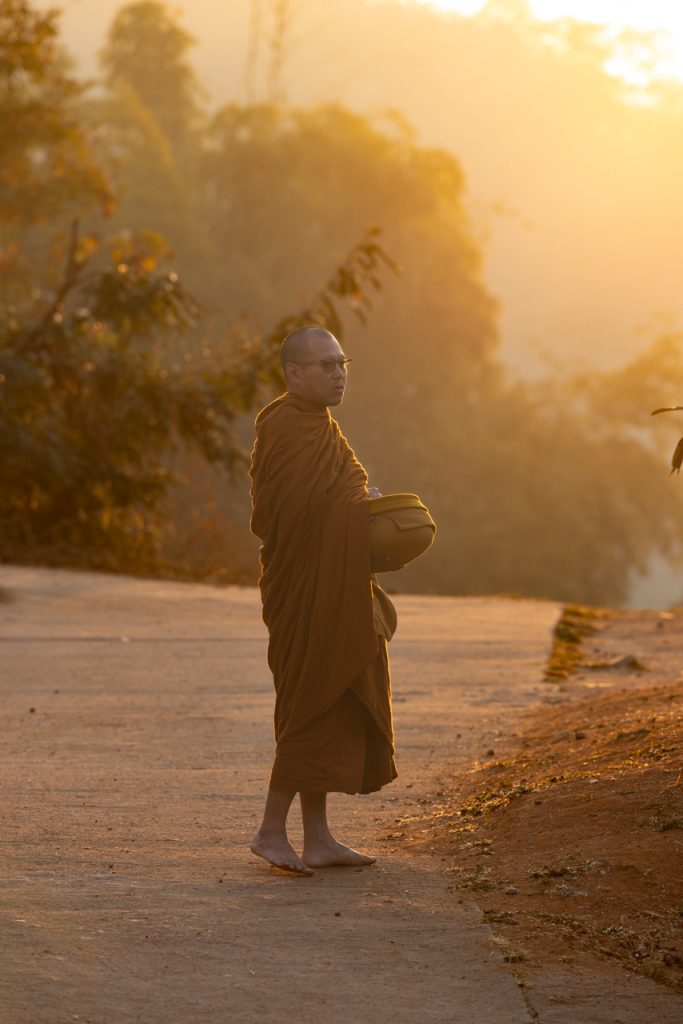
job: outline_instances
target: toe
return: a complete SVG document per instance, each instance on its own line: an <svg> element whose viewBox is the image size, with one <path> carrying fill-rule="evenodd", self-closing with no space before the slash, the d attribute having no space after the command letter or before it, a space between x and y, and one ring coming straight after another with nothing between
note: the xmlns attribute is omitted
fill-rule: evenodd
<svg viewBox="0 0 683 1024"><path fill-rule="evenodd" d="M314 874L314 871L309 866L303 865L293 865L289 867L289 870L297 874L304 876L309 876Z"/></svg>
<svg viewBox="0 0 683 1024"><path fill-rule="evenodd" d="M302 863L282 861L280 862L272 862L274 867L287 872L302 875L311 875L314 873L312 869Z"/></svg>

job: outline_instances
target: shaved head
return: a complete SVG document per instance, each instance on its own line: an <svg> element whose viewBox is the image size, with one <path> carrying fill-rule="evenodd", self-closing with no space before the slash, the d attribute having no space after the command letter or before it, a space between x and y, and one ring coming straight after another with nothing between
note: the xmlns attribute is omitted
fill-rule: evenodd
<svg viewBox="0 0 683 1024"><path fill-rule="evenodd" d="M318 325L309 325L291 332L283 341L280 353L287 391L323 408L340 404L343 398L347 378L348 362L338 341L330 331Z"/></svg>
<svg viewBox="0 0 683 1024"><path fill-rule="evenodd" d="M301 363L307 360L312 345L321 338L334 338L330 332L320 326L312 325L297 329L286 336L281 346L280 355L281 364L284 369L288 363Z"/></svg>

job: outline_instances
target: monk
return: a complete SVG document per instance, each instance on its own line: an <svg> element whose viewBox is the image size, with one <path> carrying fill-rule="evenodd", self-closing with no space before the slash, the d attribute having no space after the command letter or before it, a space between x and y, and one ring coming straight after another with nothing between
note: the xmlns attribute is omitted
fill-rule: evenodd
<svg viewBox="0 0 683 1024"><path fill-rule="evenodd" d="M328 792L374 793L396 777L387 643L396 628L396 610L371 573L368 498L379 496L328 409L343 402L349 364L336 338L328 331L312 325L287 335L280 350L287 391L258 413L251 469L252 531L262 542L260 586L264 620L269 632L268 662L274 678L276 751L262 824L252 842L251 851L278 868L305 876L322 867L368 865L376 860L337 841L329 831L326 802ZM298 792L305 836L300 857L289 844L286 827L288 813Z"/></svg>

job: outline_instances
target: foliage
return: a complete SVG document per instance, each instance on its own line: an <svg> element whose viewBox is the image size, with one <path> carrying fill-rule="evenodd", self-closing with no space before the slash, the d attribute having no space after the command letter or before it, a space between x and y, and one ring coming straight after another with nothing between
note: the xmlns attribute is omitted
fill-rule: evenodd
<svg viewBox="0 0 683 1024"><path fill-rule="evenodd" d="M283 387L276 353L283 334L303 322L326 323L354 357L354 373L339 419L381 490L418 490L440 525L436 548L395 580L406 589L454 593L516 592L598 603L624 601L632 575L656 552L675 553L681 546L681 507L660 464L660 444L642 416L683 386L679 338L665 339L637 363L611 374L526 385L510 383L497 357L497 305L483 283L481 250L467 218L464 175L454 156L419 145L409 125L397 114L370 119L333 104L311 109L227 105L203 125L187 36L162 3L133 3L117 14L104 54L106 90L88 105L53 54L57 22L49 15L42 37L29 17L23 61L69 83L69 100L56 107L64 133L53 136L57 154L68 139L80 161L61 165L50 138L26 147L26 181L43 166L48 176L66 175L65 204L46 205L39 218L54 232L72 201L80 210L105 197L107 176L116 187L118 242L100 244L89 229L50 248L37 236L30 209L16 228L17 245L41 258L16 267L22 300L0 303L1 445L3 557L34 557L123 569L226 577L226 549L248 550L246 475L230 481L252 439L252 409ZM23 94L3 81L0 91L9 118L24 118ZM67 266L61 282L51 279L47 265L61 249ZM384 270L403 268L400 284L379 292ZM373 293L371 334L364 332L369 295ZM167 233L172 257L149 226ZM0 7L5 12L31 9L14 1ZM205 312L199 323L189 289Z"/></svg>
<svg viewBox="0 0 683 1024"><path fill-rule="evenodd" d="M194 310L173 272L158 271L159 245L151 238L119 243L112 251L108 267L89 272L90 239L79 240L74 230L64 279L55 299L36 326L28 328L15 323L3 323L0 368L3 398L0 414L3 487L0 508L4 553L23 548L30 553L52 549L63 557L86 547L105 564L125 555L131 545L143 558L150 541L147 518L157 507L170 478L162 457L178 441L194 444L207 459L224 459L232 454L224 445L220 412L231 391L219 375L176 363L166 367L159 332L188 330Z"/></svg>
<svg viewBox="0 0 683 1024"><path fill-rule="evenodd" d="M382 251L372 238L351 253L310 309L288 318L257 347L244 348L237 356L226 357L205 345L199 359L187 348L180 352L176 340L195 326L196 307L174 271L164 269L162 240L150 235L116 240L104 269L91 266L97 245L93 238L79 239L75 223L62 283L38 324L27 328L13 320L0 325L0 472L4 481L0 499L1 554L63 559L138 571L159 568L158 557L163 516L161 505L174 478L168 462L172 451L195 449L205 462L233 470L246 459L231 430L235 417L253 406L265 383L276 379L275 356L283 327L303 322L340 323L336 302L361 293L368 266L374 265Z"/></svg>
<svg viewBox="0 0 683 1024"><path fill-rule="evenodd" d="M70 109L59 92L51 107L46 91L56 80L73 103L81 92L67 76L51 70L56 60L56 16L39 17L25 4L5 3L1 10L5 21L4 58L0 66L0 92L10 124L17 119L25 129L25 151L16 146L16 184L7 171L0 185L0 221L20 222L19 239L25 244L37 219L59 238L51 256L63 249L65 260L62 278L52 281L41 264L21 266L22 295L0 304L0 525L1 557L33 558L140 571L160 570L164 528L164 500L177 477L172 463L194 451L202 462L233 472L246 458L233 427L236 419L282 381L276 358L282 331L304 322L325 322L342 333L340 306L348 302L360 317L369 303L369 290L380 287L377 265L389 262L373 231L354 246L308 306L281 319L276 329L233 346L210 344L198 324L198 307L170 264L170 253L162 238L149 230L125 231L105 243L93 232L80 233L78 220L61 240L55 218L70 206L110 194L97 191L107 179L88 147L84 107ZM135 91L118 83L110 101L111 137L137 159L137 186L165 165L171 195L178 203L184 198L165 137ZM34 163L45 172L49 186L54 178L64 199L21 211L17 188L39 186L30 180ZM36 110L51 109L51 132L43 131L44 120L29 121L26 96L31 93ZM79 159L64 159L67 145Z"/></svg>
<svg viewBox="0 0 683 1024"><path fill-rule="evenodd" d="M100 166L93 161L79 110L83 89L68 72L59 54L57 14L53 11L38 12L25 0L0 0L0 206L0 268L5 282L4 299L8 298L10 288L16 288L27 261L34 254L26 250L29 230L58 217L89 208L110 209L111 195L107 179Z"/></svg>
<svg viewBox="0 0 683 1024"><path fill-rule="evenodd" d="M99 125L94 148L98 161L106 167L117 197L117 207L112 219L114 225L121 229L132 226L140 230L150 225L165 236L174 237L175 250L190 232L191 211L186 187L171 146L153 114L130 85L121 81L110 87L107 93L88 103L85 113L89 122Z"/></svg>
<svg viewBox="0 0 683 1024"><path fill-rule="evenodd" d="M56 12L38 13L24 0L0 0L0 146L3 156L0 166L0 216L5 223L25 225L38 223L75 205L94 200L107 202L109 194L100 169L90 159L76 104L83 89L66 71L58 55Z"/></svg>
<svg viewBox="0 0 683 1024"><path fill-rule="evenodd" d="M194 38L181 27L166 3L155 0L140 0L120 8L113 21L101 57L107 83L114 86L124 84L136 93L141 102L154 117L166 138L175 143L184 155L199 122L201 91L194 71L187 58L188 52L195 43Z"/></svg>
<svg viewBox="0 0 683 1024"><path fill-rule="evenodd" d="M373 344L364 346L369 374L375 380L378 360L385 364L390 349L404 388L408 382L427 402L435 399L429 360L438 360L448 373L456 369L462 391L490 364L495 345L495 304L480 280L481 254L472 239L464 210L464 180L458 161L445 153L421 148L398 115L386 127L334 104L310 110L286 110L266 105L246 108L229 105L219 111L208 129L208 143L197 190L198 217L216 256L199 293L209 307L219 304L227 321L243 309L267 320L290 302L289 296L306 294L309 281L332 266L337 252L346 250L369 223L381 222L385 246L405 272L400 286L378 304L373 319ZM408 366L412 352L420 351L421 366ZM348 343L361 340L351 330Z"/></svg>
<svg viewBox="0 0 683 1024"><path fill-rule="evenodd" d="M681 503L644 428L646 421L640 409L640 433L627 427L569 379L561 385L499 385L465 421L443 423L441 451L452 455L441 470L431 458L423 439L415 461L414 484L432 510L440 530L432 553L405 572L403 585L412 588L481 593L512 592L594 604L623 604L635 571L645 572L653 550L673 557L681 548ZM406 470L391 457L387 490L400 488ZM609 395L610 375L605 373L600 394Z"/></svg>

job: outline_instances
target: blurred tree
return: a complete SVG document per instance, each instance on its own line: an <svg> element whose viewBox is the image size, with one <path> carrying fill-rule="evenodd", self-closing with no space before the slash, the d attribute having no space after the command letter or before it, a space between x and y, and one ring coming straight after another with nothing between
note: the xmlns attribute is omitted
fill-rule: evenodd
<svg viewBox="0 0 683 1024"><path fill-rule="evenodd" d="M442 526L438 552L405 571L404 587L476 593L510 592L575 601L619 605L626 601L634 574L647 571L649 558L655 550L669 557L681 551L682 529L681 505L646 434L643 414L626 426L611 411L620 382L605 373L598 398L581 380L498 387L484 397L478 413L462 424L444 423L444 451L457 430L462 432L467 448L465 455L448 464L449 472L434 473L426 460L416 463L415 480Z"/></svg>
<svg viewBox="0 0 683 1024"><path fill-rule="evenodd" d="M80 239L74 222L64 275L51 303L36 323L23 326L14 315L0 324L0 559L18 558L139 572L172 570L162 558L165 511L162 504L175 477L168 464L171 453L195 450L205 463L233 470L247 461L232 429L237 416L253 407L267 386L283 387L276 359L282 332L301 323L320 322L341 329L337 302L364 297L365 277L376 270L382 251L372 237L351 251L311 308L285 318L259 345L249 344L233 357L203 346L199 357L178 345L178 338L192 329L197 309L173 270L163 270L164 240L151 234L114 240L105 268L90 266L98 244L92 236Z"/></svg>
<svg viewBox="0 0 683 1024"><path fill-rule="evenodd" d="M153 116L181 164L191 162L194 141L201 126L201 89L194 71L188 60L188 53L195 41L191 34L184 30L166 3L155 0L140 0L123 6L114 18L101 54L101 61L107 84L114 86L124 83L137 94L141 102Z"/></svg>
<svg viewBox="0 0 683 1024"><path fill-rule="evenodd" d="M142 229L153 219L169 231L183 281L189 278L209 316L200 330L193 325L192 302L161 261L162 245L146 234L121 238L108 261L91 236L71 242L65 278L50 290L35 265L23 283L34 308L3 308L0 324L0 474L8 483L0 498L4 553L36 550L68 560L121 567L213 575L225 565L226 543L246 547L246 491L207 477L206 465L237 466L242 442L252 440L247 410L282 387L276 352L283 333L300 322L323 322L337 332L354 358L354 379L339 418L382 490L417 490L432 508L440 527L436 548L395 580L404 588L452 593L510 591L597 602L623 601L631 576L655 552L679 548L683 518L649 435L634 427L633 408L659 404L670 388L679 393L677 341L663 342L643 362L611 375L536 386L510 385L497 358L497 306L482 281L481 251L466 215L464 177L454 157L418 145L410 127L395 113L371 120L334 105L299 111L268 105L222 108L204 135L196 134L194 177L183 172L150 90L146 99L129 76L111 76L108 94L97 108L99 149L123 198L120 226ZM388 290L373 303L372 344L359 335L369 290L378 287L387 252L365 228L380 219L383 245L404 268L401 287ZM179 471L208 497L209 514L184 495L187 517L169 516L167 500ZM74 137L93 176L81 202L106 200L106 179L87 152L88 135L73 112ZM37 169L46 164L47 194L62 165L52 162L48 139L36 151ZM189 67L181 58L158 63L182 91ZM234 523L212 543L192 545L187 538L206 537L232 514ZM6 117L14 118L13 89L0 83ZM31 210L17 235L24 248L32 238ZM154 8L156 20L171 17L161 4L136 4L127 10ZM69 205L58 205L41 214L47 225ZM31 12L24 4L14 4L19 26ZM311 283L328 280L317 297ZM55 40L54 24L41 38ZM199 131L189 114L186 129ZM282 319L283 308L301 311Z"/></svg>
<svg viewBox="0 0 683 1024"><path fill-rule="evenodd" d="M389 119L383 128L338 107L286 112L270 106L228 107L216 114L202 180L200 215L218 254L213 268L230 311L241 301L255 311L267 310L289 294L300 294L312 273L363 220L380 210L388 249L405 268L400 287L380 295L372 320L372 344L361 343L351 326L346 345L354 356L354 374L339 417L361 453L373 481L384 490L418 490L433 510L441 526L435 550L396 578L397 585L413 590L486 593L500 591L616 603L625 600L633 573L645 568L653 551L673 552L681 541L680 505L673 501L647 439L617 414L623 379L617 374L554 386L510 385L496 357L496 306L482 283L481 256L464 211L464 181L456 160L444 153L419 147L401 118ZM649 388L661 388L671 364L651 355ZM644 388L645 380L642 365L631 370L633 388Z"/></svg>
<svg viewBox="0 0 683 1024"><path fill-rule="evenodd" d="M201 283L214 254L197 221L194 210L194 196L197 185L196 175L203 145L203 116L201 106L201 90L187 55L194 41L183 28L174 10L155 0L124 5L112 21L100 59L104 74L103 91L88 107L89 121L97 127L97 156L113 181L117 197L116 228L143 229L151 224L168 239L185 282L194 292Z"/></svg>
<svg viewBox="0 0 683 1024"><path fill-rule="evenodd" d="M40 229L60 217L68 217L78 210L110 210L112 202L110 186L102 167L93 160L89 137L79 115L83 89L69 73L58 47L58 14L54 11L38 12L25 0L0 0L0 198L0 272L4 278L0 304L25 298L27 267L42 258L43 269L48 271L53 256Z"/></svg>
<svg viewBox="0 0 683 1024"><path fill-rule="evenodd" d="M236 454L226 435L226 424L240 400L239 388L228 374L178 363L165 366L162 335L189 329L194 307L173 272L158 272L161 241L152 237L116 243L108 268L88 273L89 257L96 247L93 238L79 239L74 229L63 279L52 303L35 325L23 326L13 320L0 324L0 456L3 486L0 498L0 529L3 557L20 554L110 567L151 568L154 551L154 514L170 478L162 458L178 442L193 444L209 460L231 463Z"/></svg>
<svg viewBox="0 0 683 1024"><path fill-rule="evenodd" d="M126 82L120 81L108 87L106 93L88 104L86 112L89 122L99 125L96 141L97 158L106 168L116 193L117 207L112 219L114 229L130 228L139 230L151 225L168 239L184 268L207 258L192 212L191 187L179 168L171 145L150 109L144 105L138 93Z"/></svg>
<svg viewBox="0 0 683 1024"><path fill-rule="evenodd" d="M492 371L496 340L495 303L481 282L481 253L471 236L464 208L464 178L456 160L443 152L421 148L399 115L385 117L382 125L337 106L288 111L267 105L245 108L230 105L218 112L211 125L197 196L197 213L205 233L216 254L200 294L209 307L222 306L225 322L230 322L244 309L267 321L294 296L305 296L308 282L334 265L336 253L347 249L369 223L381 222L386 249L406 271L400 288L378 305L373 321L373 343L365 355L383 364L380 374L370 374L375 382L395 372L416 398L432 404L439 399L427 362L438 358L442 374L457 372L461 397L474 387L480 374Z"/></svg>
<svg viewBox="0 0 683 1024"><path fill-rule="evenodd" d="M47 72L56 59L56 16L40 19L24 2L2 5L4 58L0 63L0 95L5 133L15 123L25 148L15 146L16 169L0 176L0 222L14 226L20 249L38 221L58 237L50 255L65 251L63 277L45 276L42 262L27 264L23 276L24 302L0 300L0 556L103 566L134 571L161 570L163 503L174 477L171 467L172 453L194 451L204 463L232 470L245 457L233 430L234 420L257 402L267 387L283 385L276 357L282 331L306 321L326 322L342 333L339 305L351 301L360 314L369 301L368 291L379 286L378 265L386 258L373 233L354 246L307 308L283 318L274 331L227 350L186 341L196 326L196 305L168 264L169 253L162 237L149 231L123 233L104 246L93 232L81 236L75 219L70 234L56 228L67 210L80 204L112 202L105 175L92 157L76 100L81 93L62 72ZM113 138L122 142L118 152L137 155L137 186L162 179L177 208L184 198L165 137L137 94L123 84L109 111ZM47 82L54 81L74 103L73 108L61 105L61 92L51 108ZM130 207L142 217L149 209ZM141 204L139 190L129 201ZM31 244L40 253L40 237ZM163 202L153 213L166 212Z"/></svg>

